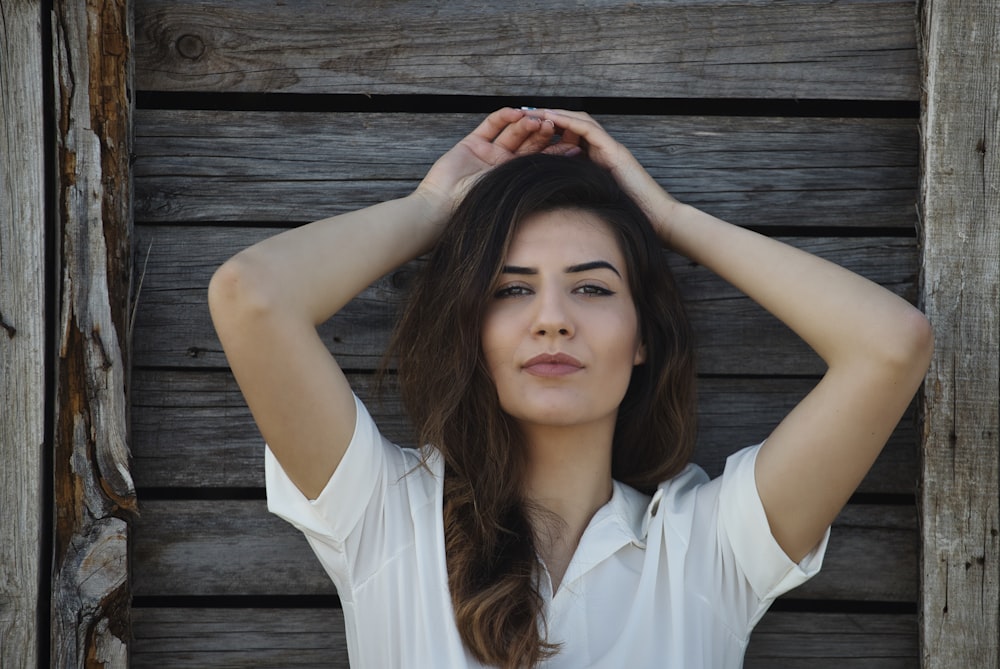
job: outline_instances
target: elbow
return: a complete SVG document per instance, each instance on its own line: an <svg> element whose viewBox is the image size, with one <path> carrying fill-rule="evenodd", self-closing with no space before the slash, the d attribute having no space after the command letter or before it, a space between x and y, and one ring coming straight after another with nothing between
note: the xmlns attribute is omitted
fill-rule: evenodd
<svg viewBox="0 0 1000 669"><path fill-rule="evenodd" d="M251 254L244 251L227 261L215 271L208 285L208 305L215 327L220 334L229 325L259 317L271 310L275 302L270 293L266 270L254 261Z"/></svg>
<svg viewBox="0 0 1000 669"><path fill-rule="evenodd" d="M933 354L934 346L934 335L932 326L928 318L917 309L913 309L909 317L908 330L910 334L912 355L917 365L921 370L921 377L927 371Z"/></svg>
<svg viewBox="0 0 1000 669"><path fill-rule="evenodd" d="M897 327L897 335L892 339L893 343L885 357L896 370L913 380L914 384L918 386L928 371L934 348L934 336L931 324L926 316L916 308L910 306L900 318Z"/></svg>

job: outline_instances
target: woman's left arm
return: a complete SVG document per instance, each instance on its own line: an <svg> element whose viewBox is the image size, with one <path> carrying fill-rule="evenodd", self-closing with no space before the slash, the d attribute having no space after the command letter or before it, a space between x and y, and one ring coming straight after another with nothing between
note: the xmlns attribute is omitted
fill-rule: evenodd
<svg viewBox="0 0 1000 669"><path fill-rule="evenodd" d="M726 279L795 331L829 366L822 380L778 425L759 452L756 464L756 484L774 537L792 560L799 561L814 547L869 470L909 404L927 371L932 347L932 332L924 315L906 301L878 285L825 260L756 233L734 226L688 206L676 205L662 208L670 217L657 222L659 230L668 229L671 247Z"/></svg>
<svg viewBox="0 0 1000 669"><path fill-rule="evenodd" d="M751 231L730 224L676 200L659 187L631 155L586 115L564 112L551 114L565 141L578 142L592 159L608 168L646 212L667 246L718 274L786 324L822 357L829 369L814 389L780 422L759 452L756 464L757 487L775 539L790 558L798 562L812 550L867 473L911 401L928 368L934 339L928 321L919 310L884 288L828 261Z"/></svg>

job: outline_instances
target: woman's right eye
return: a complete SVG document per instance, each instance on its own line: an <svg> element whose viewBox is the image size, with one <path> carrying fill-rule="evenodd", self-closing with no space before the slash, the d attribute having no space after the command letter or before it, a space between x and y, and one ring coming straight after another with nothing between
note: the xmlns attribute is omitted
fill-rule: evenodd
<svg viewBox="0 0 1000 669"><path fill-rule="evenodd" d="M502 298L522 296L530 294L530 289L522 285L512 285L499 288L494 295L495 298Z"/></svg>

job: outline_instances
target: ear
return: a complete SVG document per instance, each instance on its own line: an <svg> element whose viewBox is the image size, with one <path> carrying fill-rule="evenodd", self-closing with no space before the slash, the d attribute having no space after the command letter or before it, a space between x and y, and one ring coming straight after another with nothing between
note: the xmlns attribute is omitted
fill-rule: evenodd
<svg viewBox="0 0 1000 669"><path fill-rule="evenodd" d="M634 366L642 364L646 362L646 348L644 343L640 343L636 350L633 363Z"/></svg>

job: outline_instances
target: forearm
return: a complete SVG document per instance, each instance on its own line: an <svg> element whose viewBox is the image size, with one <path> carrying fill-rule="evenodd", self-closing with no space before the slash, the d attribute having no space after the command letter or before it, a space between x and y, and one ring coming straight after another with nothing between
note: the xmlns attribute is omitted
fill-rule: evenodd
<svg viewBox="0 0 1000 669"><path fill-rule="evenodd" d="M668 245L681 254L706 267L741 290L797 333L831 366L854 362L869 363L876 360L904 364L926 345L922 315L904 300L878 285L834 264L778 241L725 222L689 206L676 204L664 198L659 205L670 218L657 226L662 230L669 230Z"/></svg>
<svg viewBox="0 0 1000 669"><path fill-rule="evenodd" d="M239 286L238 290L228 292L231 300L236 295L258 304L265 303L281 310L283 317L308 319L314 326L324 322L375 280L432 247L449 209L446 205L418 191L406 197L381 203L367 208L307 224L262 241L236 255L219 270L220 279Z"/></svg>

